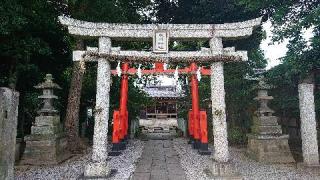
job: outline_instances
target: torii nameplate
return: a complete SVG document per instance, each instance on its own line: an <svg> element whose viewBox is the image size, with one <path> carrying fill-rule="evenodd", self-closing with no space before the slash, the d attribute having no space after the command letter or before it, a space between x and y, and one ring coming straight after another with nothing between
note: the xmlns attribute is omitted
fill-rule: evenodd
<svg viewBox="0 0 320 180"><path fill-rule="evenodd" d="M154 31L153 44L153 52L156 53L168 53L169 49L168 47L169 43L169 33L165 30L156 30Z"/></svg>

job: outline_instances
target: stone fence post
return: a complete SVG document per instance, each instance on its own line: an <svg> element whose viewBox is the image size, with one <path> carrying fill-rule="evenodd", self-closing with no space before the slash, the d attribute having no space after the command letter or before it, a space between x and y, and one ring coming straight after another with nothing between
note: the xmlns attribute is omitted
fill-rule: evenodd
<svg viewBox="0 0 320 180"><path fill-rule="evenodd" d="M298 85L299 99L300 116L301 122L301 135L302 143L303 163L307 166L318 166L319 164L318 142L317 140L316 117L315 113L314 94L314 83L303 82Z"/></svg>
<svg viewBox="0 0 320 180"><path fill-rule="evenodd" d="M16 140L17 128L18 109L19 101L19 93L8 88L0 88L0 180L14 180L14 173L15 151Z"/></svg>

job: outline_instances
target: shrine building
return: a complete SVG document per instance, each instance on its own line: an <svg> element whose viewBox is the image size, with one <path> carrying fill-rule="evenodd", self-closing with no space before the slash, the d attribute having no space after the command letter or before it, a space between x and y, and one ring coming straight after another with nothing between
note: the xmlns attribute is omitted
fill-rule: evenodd
<svg viewBox="0 0 320 180"><path fill-rule="evenodd" d="M178 117L177 108L178 107L177 103L179 99L183 97L183 92L176 87L178 86L170 85L165 86L157 85L149 85L141 89L145 92L151 97L153 102L144 109L140 111L140 126L149 129L158 129L162 130L167 129L172 129L177 127L177 121Z"/></svg>

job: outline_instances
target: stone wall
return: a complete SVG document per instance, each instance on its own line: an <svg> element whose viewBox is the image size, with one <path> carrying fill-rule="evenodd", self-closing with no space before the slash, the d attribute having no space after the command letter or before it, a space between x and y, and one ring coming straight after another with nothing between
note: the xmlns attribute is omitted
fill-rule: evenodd
<svg viewBox="0 0 320 180"><path fill-rule="evenodd" d="M0 91L0 147L0 180L9 180L13 179L13 168L15 160L15 149L16 139L17 123L18 111L19 97L19 93L12 90L8 88L2 88L1 86Z"/></svg>

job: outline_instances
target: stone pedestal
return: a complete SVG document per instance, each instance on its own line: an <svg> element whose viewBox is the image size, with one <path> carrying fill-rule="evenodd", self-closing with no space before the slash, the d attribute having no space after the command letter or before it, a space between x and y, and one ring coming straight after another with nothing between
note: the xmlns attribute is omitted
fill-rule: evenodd
<svg viewBox="0 0 320 180"><path fill-rule="evenodd" d="M295 162L292 156L288 143L289 135L283 135L281 127L277 121L278 117L271 115L275 112L268 107L268 101L273 99L273 97L268 95L267 89L272 87L268 85L261 79L258 86L256 87L258 90L258 96L255 98L260 104L258 109L255 113L253 120L252 133L248 135L248 141L247 154L253 159L260 162L279 163L290 163Z"/></svg>
<svg viewBox="0 0 320 180"><path fill-rule="evenodd" d="M248 137L248 148L247 152L250 158L255 159L255 160L260 162L277 163L290 163L295 162L292 156L290 149L288 145L288 140L289 136L287 135L257 135L249 134Z"/></svg>
<svg viewBox="0 0 320 180"><path fill-rule="evenodd" d="M67 146L67 142L64 134L62 125L60 122L60 118L57 114L56 116L40 116L36 117L35 124L31 129L31 135L25 136L26 147L20 163L21 164L40 165L44 165L57 164L65 160L70 157L70 153L66 151Z"/></svg>
<svg viewBox="0 0 320 180"><path fill-rule="evenodd" d="M206 169L205 172L208 177L215 180L241 180L243 179L242 175L238 173L236 169L234 164L231 162L224 162L226 163L221 162L217 162L213 160L213 162L209 169Z"/></svg>
<svg viewBox="0 0 320 180"><path fill-rule="evenodd" d="M14 172L15 152L17 129L18 108L19 102L19 93L8 88L0 88L0 180L14 180Z"/></svg>
<svg viewBox="0 0 320 180"><path fill-rule="evenodd" d="M24 153L20 162L20 164L39 165L46 165L57 164L69 158L71 154L66 150L67 142L65 136L63 132L63 127L60 121L60 117L58 111L54 109L53 104L53 100L59 98L53 94L53 89L61 89L57 84L53 83L53 79L51 74L47 74L44 82L34 87L43 90L43 94L37 97L43 100L43 106L38 112L39 116L36 117L35 122L31 128L31 134L25 137L26 147Z"/></svg>

